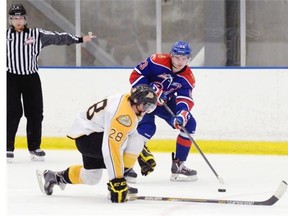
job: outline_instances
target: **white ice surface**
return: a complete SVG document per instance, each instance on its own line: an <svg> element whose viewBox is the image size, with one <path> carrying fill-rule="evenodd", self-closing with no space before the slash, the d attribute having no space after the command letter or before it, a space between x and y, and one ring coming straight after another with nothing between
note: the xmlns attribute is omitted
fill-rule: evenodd
<svg viewBox="0 0 288 216"><path fill-rule="evenodd" d="M274 215L288 215L288 191L274 206L250 206L225 204L191 203L160 201L144 201L138 200L120 204L111 203L107 198L107 172L103 172L102 181L96 186L78 185L67 185L65 190L61 191L59 187L55 186L53 196L46 196L40 192L35 173L36 169L51 169L57 171L65 170L69 165L81 164L81 155L77 151L47 150L46 162L34 162L30 161L28 150L15 150L14 162L7 165L7 209L8 215L51 215L55 216L72 215L105 215L166 216L223 215ZM288 181L288 156L266 156L244 155L223 155L207 154L206 156L216 171L223 179L225 184L221 185L200 154L190 154L186 164L198 171L198 182L173 182L169 181L171 161L171 155L166 153L155 153L157 164L156 170L147 177L140 176L138 164L135 168L139 176L136 184L130 185L138 188L138 195L200 198L209 199L224 199L261 201L270 198L282 180ZM217 192L219 188L226 188L226 193Z"/></svg>

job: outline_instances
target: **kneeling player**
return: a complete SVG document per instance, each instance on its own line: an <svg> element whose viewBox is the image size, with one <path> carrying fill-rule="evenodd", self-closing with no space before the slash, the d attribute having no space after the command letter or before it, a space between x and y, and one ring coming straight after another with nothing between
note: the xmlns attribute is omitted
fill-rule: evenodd
<svg viewBox="0 0 288 216"><path fill-rule="evenodd" d="M94 104L85 111L78 114L67 136L75 140L77 148L82 155L83 165L77 165L71 166L60 172L56 172L49 170L41 171L37 169L37 176L41 191L45 194L50 195L53 193L53 188L56 184L63 190L67 184L82 184L93 185L98 184L102 176L103 169L107 168L109 180L108 185L111 202L119 203L127 201L127 195L132 195L137 193L137 189L128 187L124 175L124 167L132 168L136 161L138 156L143 148L143 146L134 145L139 136L136 129L139 121L145 114L153 111L156 107L157 97L153 89L146 85L139 85L131 90L131 94L123 94L113 95L102 100Z"/></svg>

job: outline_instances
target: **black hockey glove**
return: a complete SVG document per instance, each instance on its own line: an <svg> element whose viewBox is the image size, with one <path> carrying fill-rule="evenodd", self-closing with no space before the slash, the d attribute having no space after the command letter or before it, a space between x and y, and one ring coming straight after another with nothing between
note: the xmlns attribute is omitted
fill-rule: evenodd
<svg viewBox="0 0 288 216"><path fill-rule="evenodd" d="M147 176L149 173L153 172L156 165L156 162L154 157L146 145L145 145L143 149L138 158L138 162L141 168L141 173L143 176Z"/></svg>
<svg viewBox="0 0 288 216"><path fill-rule="evenodd" d="M122 203L127 201L128 188L127 185L125 178L115 178L111 180L107 183L108 187L108 189L110 192L110 198L113 203Z"/></svg>

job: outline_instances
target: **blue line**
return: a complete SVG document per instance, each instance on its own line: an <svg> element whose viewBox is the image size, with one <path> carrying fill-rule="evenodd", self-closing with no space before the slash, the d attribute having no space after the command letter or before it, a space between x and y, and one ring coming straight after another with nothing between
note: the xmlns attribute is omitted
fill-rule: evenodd
<svg viewBox="0 0 288 216"><path fill-rule="evenodd" d="M41 66L38 68L47 69L132 69L135 67L121 66L78 66ZM218 67L212 66L205 66L203 67L193 66L189 68L196 69L223 69L227 70L234 69L273 69L288 69L288 66L281 66L277 67L273 66L262 67L250 66L246 67L234 66L216 66Z"/></svg>
<svg viewBox="0 0 288 216"><path fill-rule="evenodd" d="M103 66L79 66L81 67L75 66L41 66L38 68L45 69L133 69L134 67L118 66L109 67Z"/></svg>

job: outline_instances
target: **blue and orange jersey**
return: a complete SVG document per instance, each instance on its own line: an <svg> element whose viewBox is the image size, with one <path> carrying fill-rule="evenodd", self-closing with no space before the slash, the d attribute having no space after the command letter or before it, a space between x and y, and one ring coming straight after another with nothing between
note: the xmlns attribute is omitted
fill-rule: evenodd
<svg viewBox="0 0 288 216"><path fill-rule="evenodd" d="M172 67L171 58L170 54L154 54L143 61L135 67L130 76L130 82L133 88L134 87L140 84L147 84L149 85L156 82L161 83L163 87L163 91L166 95L168 99L175 95L176 97L176 113L180 110L185 110L189 111L193 108L194 102L192 96L192 91L195 86L195 78L189 66L185 66L182 70L176 73L172 73Z"/></svg>

